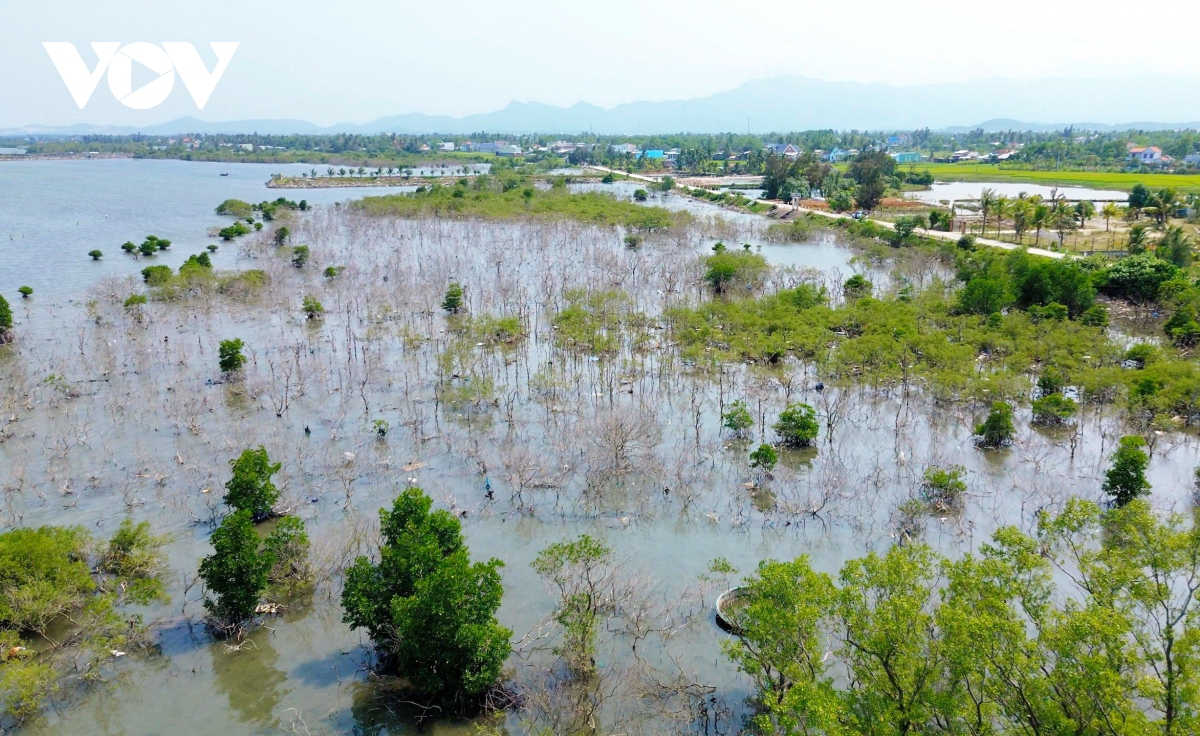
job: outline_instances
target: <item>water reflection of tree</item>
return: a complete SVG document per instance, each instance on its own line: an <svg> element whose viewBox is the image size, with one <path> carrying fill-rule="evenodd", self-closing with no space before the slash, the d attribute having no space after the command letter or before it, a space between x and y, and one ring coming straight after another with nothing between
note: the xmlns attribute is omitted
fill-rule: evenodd
<svg viewBox="0 0 1200 736"><path fill-rule="evenodd" d="M279 656L271 640L271 631L263 629L253 632L236 650L221 641L212 645L214 682L216 690L227 695L230 707L242 722L259 724L273 728L278 726L278 708L284 696L291 692L291 688L282 689L281 685L287 680L287 675L276 667Z"/></svg>

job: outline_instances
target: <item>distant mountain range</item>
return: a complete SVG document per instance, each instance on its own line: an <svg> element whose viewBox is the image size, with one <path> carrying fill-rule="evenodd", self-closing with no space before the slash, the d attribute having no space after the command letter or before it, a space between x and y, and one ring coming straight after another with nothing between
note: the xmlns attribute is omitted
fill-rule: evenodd
<svg viewBox="0 0 1200 736"><path fill-rule="evenodd" d="M0 132L4 134L112 134L249 133L270 134L375 133L467 135L480 132L503 134L542 133L654 134L661 133L785 132L819 129L888 131L927 128L951 131L984 130L1060 130L1068 126L1097 131L1136 129L1151 130L1198 128L1200 117L1200 80L1166 77L1109 80L1047 79L1028 81L1005 79L905 86L822 81L796 75L749 81L736 88L695 99L624 103L608 109L582 102L566 108L535 102L513 102L501 110L461 117L438 116L415 113L385 117L364 124L342 123L324 127L300 120L273 119L207 122L188 117L150 126L29 126ZM972 125L963 122L986 121Z"/></svg>

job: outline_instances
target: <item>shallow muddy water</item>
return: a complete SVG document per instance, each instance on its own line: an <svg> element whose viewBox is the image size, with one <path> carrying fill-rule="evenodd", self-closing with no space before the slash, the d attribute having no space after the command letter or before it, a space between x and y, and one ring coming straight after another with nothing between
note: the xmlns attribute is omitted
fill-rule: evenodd
<svg viewBox="0 0 1200 736"><path fill-rule="evenodd" d="M703 299L698 258L717 239L750 243L780 267L767 288L817 279L836 292L855 252L832 241L784 246L761 241L762 220L671 195L662 204L724 219L626 248L617 229L577 225L370 219L327 205L290 223L297 241L312 246L312 266L297 270L259 234L222 246L216 268L261 268L272 278L265 293L243 299L215 294L147 305L141 323L120 306L142 264L108 246L152 231L175 242L170 258L181 260L207 242L204 229L224 222L211 211L223 198L266 199L266 168L167 162L124 174L80 167L72 175L27 168L0 167L0 189L58 189L61 195L0 204L22 223L3 247L4 292L23 282L36 286L35 299L14 305L22 340L0 355L0 481L3 525L80 524L108 536L127 515L170 535L171 603L146 609L158 651L113 662L108 683L70 691L24 734L392 734L416 732L412 711L377 693L365 673L369 642L341 622L339 572L353 556L368 551L379 509L407 485L422 486L440 507L458 511L474 559L503 559L505 595L498 619L514 632L513 678L529 685L548 672L554 658L529 635L553 607L529 563L547 544L587 532L608 541L672 637L649 636L635 657L623 635L606 635L597 664L615 684L599 716L632 732L736 732L748 683L723 657L710 605L730 581L698 582L712 559L723 556L745 575L762 559L810 554L816 568L834 574L845 560L895 542L898 506L916 493L927 464L965 466L970 500L958 516L924 518L926 539L948 554L970 549L1002 523L1028 527L1035 512L1077 495L1098 499L1101 472L1120 432L1112 419L1086 412L1075 457L1062 435L1030 429L1027 413L1018 413L1020 441L1007 451L981 452L970 443L973 407L942 408L888 391L814 389L818 377L799 363L768 369L743 364L705 371L676 357L655 322L665 307ZM309 525L318 580L315 591L259 630L236 652L204 631L199 587L190 585L219 508L230 457L260 443L284 466L276 478L288 506ZM579 288L625 291L629 326L612 355L602 358L561 343L550 320ZM833 423L813 450L785 452L772 480L750 489L746 455L788 400L810 402ZM1162 437L1149 470L1156 506L1182 509L1188 502L1197 443L1184 435ZM514 345L492 345L444 316L438 306L450 278L465 284L468 315L518 316L529 336ZM221 384L216 365L217 341L243 338L249 362L241 384ZM697 686L705 704L638 699L635 685L680 680ZM752 440L732 440L719 429L722 405L744 398L756 420ZM86 270L97 218L108 220L103 271ZM138 186L117 195L96 192L146 171L149 203L136 203ZM305 293L318 296L328 310L323 320L305 321L298 304ZM39 253L56 233L70 241L71 257ZM465 723L425 722L425 733L470 733ZM382 441L370 429L378 418L392 427ZM325 265L346 266L337 280L320 276ZM77 210L89 227L62 224ZM521 716L511 716L510 732L522 733Z"/></svg>

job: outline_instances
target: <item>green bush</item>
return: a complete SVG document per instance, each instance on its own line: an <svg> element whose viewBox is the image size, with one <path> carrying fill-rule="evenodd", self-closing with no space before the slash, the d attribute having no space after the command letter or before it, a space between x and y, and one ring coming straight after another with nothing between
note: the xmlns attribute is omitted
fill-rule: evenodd
<svg viewBox="0 0 1200 736"><path fill-rule="evenodd" d="M274 591L281 595L286 595L311 581L312 571L309 559L310 543L303 520L293 516L283 516L264 541L263 552L271 558L273 564L268 574L268 581Z"/></svg>
<svg viewBox="0 0 1200 736"><path fill-rule="evenodd" d="M960 508L967 490L966 483L962 480L966 470L960 466L955 465L947 467L932 466L927 468L924 473L921 490L927 504L935 511L947 511Z"/></svg>
<svg viewBox="0 0 1200 736"><path fill-rule="evenodd" d="M1150 460L1142 449L1146 444L1144 438L1137 436L1126 436L1121 439L1118 448L1112 458L1112 462L1102 485L1102 490L1111 496L1116 506L1121 507L1149 491L1151 487L1145 475Z"/></svg>
<svg viewBox="0 0 1200 736"><path fill-rule="evenodd" d="M777 452L773 446L764 442L750 454L750 467L768 473L774 469L778 461L778 456Z"/></svg>
<svg viewBox="0 0 1200 736"><path fill-rule="evenodd" d="M789 447L803 447L811 445L818 435L819 425L815 411L812 406L802 403L789 404L780 414L773 428L780 437L782 444Z"/></svg>
<svg viewBox="0 0 1200 736"><path fill-rule="evenodd" d="M242 352L245 343L240 339L222 340L219 345L219 364L220 370L224 373L231 373L239 371L244 366L245 358Z"/></svg>
<svg viewBox="0 0 1200 736"><path fill-rule="evenodd" d="M1121 259L1097 276L1099 289L1107 294L1137 302L1151 302L1158 299L1160 286L1178 276L1179 270L1176 266L1151 254L1138 254Z"/></svg>
<svg viewBox="0 0 1200 736"><path fill-rule="evenodd" d="M249 217L253 214L253 207L250 203L236 199L227 199L218 205L215 210L217 215L232 216L239 219L243 219Z"/></svg>
<svg viewBox="0 0 1200 736"><path fill-rule="evenodd" d="M0 626L20 631L44 632L55 619L81 607L97 587L90 574L87 553L89 538L86 531L79 527L64 528L47 526L34 529L17 529L0 535Z"/></svg>
<svg viewBox="0 0 1200 736"><path fill-rule="evenodd" d="M974 434L978 445L987 448L999 448L1011 443L1015 437L1016 431L1012 420L1013 412L1011 405L1005 402L998 401L993 403L988 416L984 422L976 427Z"/></svg>
<svg viewBox="0 0 1200 736"><path fill-rule="evenodd" d="M742 438L746 436L749 429L753 426L754 422L745 402L740 399L730 403L722 413L721 418L723 427L733 432L735 436Z"/></svg>
<svg viewBox="0 0 1200 736"><path fill-rule="evenodd" d="M260 538L254 527L250 511L239 511L225 517L209 539L214 552L202 560L199 569L199 575L210 595L205 598L204 605L211 618L213 628L220 633L227 635L240 631L244 624L254 617L262 594L269 582L269 575L274 565L273 555L262 552Z"/></svg>
<svg viewBox="0 0 1200 736"><path fill-rule="evenodd" d="M873 284L859 273L847 279L843 286L843 293L848 300L855 300L870 296L873 289Z"/></svg>
<svg viewBox="0 0 1200 736"><path fill-rule="evenodd" d="M1032 401L1032 421L1036 424L1048 426L1058 426L1064 424L1075 415L1078 409L1077 402L1059 393L1051 393Z"/></svg>
<svg viewBox="0 0 1200 736"><path fill-rule="evenodd" d="M410 487L401 492L390 511L380 510L382 543L378 564L360 556L346 574L342 597L345 622L355 629L365 628L382 656L385 667L401 673L416 692L444 701L478 698L498 683L510 651L511 631L499 625L495 617L503 592L499 572L502 562L471 563L457 517L444 510L431 511L432 501L421 489Z"/></svg>
<svg viewBox="0 0 1200 736"><path fill-rule="evenodd" d="M293 266L297 268L301 268L308 262L310 253L309 247L306 245L298 245L293 248L291 261Z"/></svg>
<svg viewBox="0 0 1200 736"><path fill-rule="evenodd" d="M171 267L163 265L153 265L145 268L141 270L141 274L145 283L150 286L161 286L170 282L173 277L174 273Z"/></svg>
<svg viewBox="0 0 1200 736"><path fill-rule="evenodd" d="M725 293L735 286L751 287L757 284L769 267L765 258L761 255L745 251L739 252L721 250L706 258L705 279L717 294Z"/></svg>
<svg viewBox="0 0 1200 736"><path fill-rule="evenodd" d="M306 315L308 320L314 319L323 314L325 310L321 302L311 295L305 295L302 304L302 310Z"/></svg>
<svg viewBox="0 0 1200 736"><path fill-rule="evenodd" d="M462 286L456 282L451 282L446 291L442 305L442 309L451 314L456 314L462 309L464 292Z"/></svg>
<svg viewBox="0 0 1200 736"><path fill-rule="evenodd" d="M279 500L280 492L271 481L271 476L282 468L280 463L272 464L264 447L260 446L257 450L249 448L243 451L239 457L230 461L232 469L232 477L226 484L225 504L237 511L248 511L255 522L260 521L271 516L274 504Z"/></svg>
<svg viewBox="0 0 1200 736"><path fill-rule="evenodd" d="M218 234L224 241L229 241L249 233L250 229L239 220L228 226L219 230Z"/></svg>
<svg viewBox="0 0 1200 736"><path fill-rule="evenodd" d="M96 249L92 249L94 250L89 251L88 255L94 260L100 260L103 255L102 251Z"/></svg>

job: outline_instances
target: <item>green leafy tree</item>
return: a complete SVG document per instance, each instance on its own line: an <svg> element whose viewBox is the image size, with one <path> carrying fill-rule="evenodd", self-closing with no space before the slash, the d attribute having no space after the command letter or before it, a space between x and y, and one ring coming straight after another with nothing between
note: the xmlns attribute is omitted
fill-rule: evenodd
<svg viewBox="0 0 1200 736"><path fill-rule="evenodd" d="M744 400L737 400L729 404L721 414L722 426L734 433L736 437L744 439L748 434L748 430L755 424Z"/></svg>
<svg viewBox="0 0 1200 736"><path fill-rule="evenodd" d="M1150 460L1142 449L1146 444L1144 438L1135 435L1123 437L1120 441L1102 485L1103 491L1111 496L1116 506L1124 506L1150 490L1151 486L1145 475Z"/></svg>
<svg viewBox="0 0 1200 736"><path fill-rule="evenodd" d="M915 215L906 215L900 217L893 223L894 227L892 242L897 247L905 245L910 241L914 232L925 225L925 218Z"/></svg>
<svg viewBox="0 0 1200 736"><path fill-rule="evenodd" d="M747 580L739 591L738 607L730 613L734 637L722 644L725 653L754 682L756 703L764 710L754 718L759 733L801 734L838 733L841 702L824 655L831 643L826 633L837 604L837 591L828 575L813 571L806 555L791 562L762 561L756 574Z"/></svg>
<svg viewBox="0 0 1200 736"><path fill-rule="evenodd" d="M772 445L763 443L751 453L749 459L751 468L766 473L770 473L774 469L778 462L778 453Z"/></svg>
<svg viewBox="0 0 1200 736"><path fill-rule="evenodd" d="M13 323L13 319L10 305L4 297L0 294L0 338L4 337L12 329Z"/></svg>
<svg viewBox="0 0 1200 736"><path fill-rule="evenodd" d="M311 295L305 295L302 302L302 310L308 319L315 319L323 314L325 310L321 302Z"/></svg>
<svg viewBox="0 0 1200 736"><path fill-rule="evenodd" d="M220 370L224 373L233 373L239 371L243 366L245 362L245 358L242 352L244 345L243 340L235 338L236 339L222 340L219 345L219 364Z"/></svg>
<svg viewBox="0 0 1200 736"><path fill-rule="evenodd" d="M409 487L396 498L391 511L380 510L382 543L377 563L360 556L347 572L342 598L345 622L355 629L365 628L382 655L387 668L401 672L416 691L445 700L479 697L497 683L510 650L510 631L499 625L495 617L503 592L499 574L500 560L471 564L458 518L443 510L431 511L432 500L419 488Z"/></svg>
<svg viewBox="0 0 1200 736"><path fill-rule="evenodd" d="M599 628L606 615L611 612L613 603L610 588L613 581L613 550L604 543L587 535L583 535L577 540L552 544L542 551L532 564L533 569L556 598L555 620L563 629L562 645L557 650L573 673L579 678L589 678L596 670L595 655Z"/></svg>
<svg viewBox="0 0 1200 736"><path fill-rule="evenodd" d="M163 286L170 282L174 274L173 270L169 266L163 265L153 265L140 270L144 281L148 286Z"/></svg>
<svg viewBox="0 0 1200 736"><path fill-rule="evenodd" d="M261 540L254 526L250 510L241 510L227 516L209 538L214 552L201 561L199 575L210 595L203 600L214 630L224 635L240 633L246 623L254 617L262 595L269 582L269 575L275 563L273 555L261 549Z"/></svg>
<svg viewBox="0 0 1200 736"><path fill-rule="evenodd" d="M225 486L226 490L224 501L232 510L249 512L253 521L260 521L271 516L273 507L280 497L280 493L271 480L271 476L280 470L281 463L271 463L267 451L261 446L257 449L246 449L236 458L230 461L232 476Z"/></svg>
<svg viewBox="0 0 1200 736"><path fill-rule="evenodd" d="M290 230L285 226L277 229L273 236L273 240L276 246L282 246L288 242L290 235Z"/></svg>
<svg viewBox="0 0 1200 736"><path fill-rule="evenodd" d="M1013 301L1007 284L1003 279L983 275L973 277L959 292L957 298L957 310L962 313L984 316L999 313Z"/></svg>
<svg viewBox="0 0 1200 736"><path fill-rule="evenodd" d="M446 291L442 305L442 309L451 314L456 314L463 308L463 298L464 294L462 286L457 282L451 282Z"/></svg>
<svg viewBox="0 0 1200 736"><path fill-rule="evenodd" d="M1100 289L1105 293L1137 302L1151 302L1157 300L1161 286L1179 275L1179 268L1150 254L1142 254L1122 258L1098 275Z"/></svg>
<svg viewBox="0 0 1200 736"><path fill-rule="evenodd" d="M746 251L731 251L723 248L707 258L705 262L706 268L705 279L716 294L724 294L737 285L752 287L758 282L769 267L765 258L759 254Z"/></svg>
<svg viewBox="0 0 1200 736"><path fill-rule="evenodd" d="M1076 401L1059 393L1051 393L1032 401L1032 419L1035 424L1050 426L1060 426L1067 423L1078 412L1078 405Z"/></svg>
<svg viewBox="0 0 1200 736"><path fill-rule="evenodd" d="M33 289L28 286L22 286L18 288L18 291L21 295L23 299L28 299L33 293Z"/></svg>
<svg viewBox="0 0 1200 736"><path fill-rule="evenodd" d="M297 268L302 268L308 262L310 255L310 248L306 245L298 245L293 248L291 261L293 266Z"/></svg>
<svg viewBox="0 0 1200 736"><path fill-rule="evenodd" d="M1184 304L1176 310L1164 324L1164 331L1177 346L1184 347L1192 347L1200 343L1200 326L1195 309L1191 304Z"/></svg>
<svg viewBox="0 0 1200 736"><path fill-rule="evenodd" d="M946 467L935 466L927 467L924 473L921 490L927 504L936 511L946 511L960 508L967 491L967 486L963 478L965 471L963 467L955 465Z"/></svg>
<svg viewBox="0 0 1200 736"><path fill-rule="evenodd" d="M843 286L843 293L848 301L854 301L871 295L873 288L873 284L859 273L847 279Z"/></svg>
<svg viewBox="0 0 1200 736"><path fill-rule="evenodd" d="M44 632L59 617L81 607L97 586L91 577L87 559L88 534L80 527L63 528L46 526L35 529L23 528L0 534L0 626L20 631Z"/></svg>
<svg viewBox="0 0 1200 736"><path fill-rule="evenodd" d="M98 249L94 249L89 251L88 255L94 260L100 260L104 254Z"/></svg>
<svg viewBox="0 0 1200 736"><path fill-rule="evenodd" d="M811 445L817 437L819 432L819 425L814 408L808 404L800 403L793 403L788 405L780 414L773 428L780 438L781 444L788 447L805 447Z"/></svg>
<svg viewBox="0 0 1200 736"><path fill-rule="evenodd" d="M303 521L295 516L283 516L264 541L262 548L265 554L271 558L273 564L268 574L268 580L272 590L285 595L310 582L312 578L312 569L309 561L310 541Z"/></svg>
<svg viewBox="0 0 1200 736"><path fill-rule="evenodd" d="M921 544L892 547L883 557L871 552L866 558L849 561L840 572L841 588L837 611L842 639L841 653L851 675L843 698L844 718L851 733L920 734L934 716L940 672L945 668L945 655L938 638L934 614L937 597L936 560L930 549Z"/></svg>
<svg viewBox="0 0 1200 736"><path fill-rule="evenodd" d="M992 404L989 414L985 421L976 427L974 434L976 439L976 444L981 447L994 449L1002 447L1012 442L1017 432L1013 423L1013 409L1007 402L997 401Z"/></svg>

